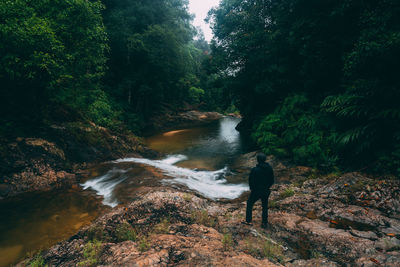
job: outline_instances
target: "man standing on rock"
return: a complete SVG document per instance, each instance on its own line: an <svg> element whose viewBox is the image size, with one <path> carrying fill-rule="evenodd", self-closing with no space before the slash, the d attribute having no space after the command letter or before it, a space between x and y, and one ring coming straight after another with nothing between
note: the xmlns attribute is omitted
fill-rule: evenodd
<svg viewBox="0 0 400 267"><path fill-rule="evenodd" d="M257 200L261 199L262 205L262 223L261 227L267 228L268 224L268 200L270 193L270 188L274 183L274 174L272 168L266 161L266 155L260 152L257 156L257 160L258 164L251 171L249 177L249 185L251 192L249 198L247 202L246 215L246 220L245 224L251 224L252 220L252 210L254 205Z"/></svg>

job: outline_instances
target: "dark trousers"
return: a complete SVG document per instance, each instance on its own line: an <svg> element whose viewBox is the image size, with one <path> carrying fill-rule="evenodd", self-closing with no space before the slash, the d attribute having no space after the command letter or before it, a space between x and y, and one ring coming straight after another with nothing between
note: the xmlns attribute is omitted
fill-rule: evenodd
<svg viewBox="0 0 400 267"><path fill-rule="evenodd" d="M255 202L261 199L262 205L262 224L267 224L268 222L268 200L270 193L270 191L264 192L255 192L251 191L251 193L247 202L246 215L246 222L250 223L252 220L252 212Z"/></svg>

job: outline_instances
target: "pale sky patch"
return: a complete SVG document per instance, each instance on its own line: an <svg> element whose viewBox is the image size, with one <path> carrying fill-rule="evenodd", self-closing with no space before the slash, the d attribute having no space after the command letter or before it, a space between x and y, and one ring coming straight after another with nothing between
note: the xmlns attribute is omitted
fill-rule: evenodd
<svg viewBox="0 0 400 267"><path fill-rule="evenodd" d="M212 39L212 30L210 29L210 25L205 22L204 20L207 16L209 10L213 7L219 6L218 5L220 1L221 0L189 0L189 9L190 13L195 14L196 17L194 18L193 25L197 27L199 26L203 31L206 40L209 41Z"/></svg>

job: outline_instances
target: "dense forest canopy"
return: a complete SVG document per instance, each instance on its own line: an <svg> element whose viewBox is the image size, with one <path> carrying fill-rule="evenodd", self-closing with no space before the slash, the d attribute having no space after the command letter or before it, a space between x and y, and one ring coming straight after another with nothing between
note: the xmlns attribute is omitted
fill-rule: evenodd
<svg viewBox="0 0 400 267"><path fill-rule="evenodd" d="M197 34L196 29L191 25L192 15L188 13L187 0L158 0L152 1L130 0L119 1L109 0L99 1L77 0L61 1L36 0L32 1L10 0L0 2L1 65L0 65L2 132L9 132L19 128L27 129L29 125L34 127L53 120L55 109L66 109L74 111L100 125L108 127L118 127L123 124L140 133L144 120L158 111L167 103L170 107L180 106L184 103L197 104L204 101L206 94L200 86L202 72L202 64L208 45L201 36L194 38Z"/></svg>
<svg viewBox="0 0 400 267"><path fill-rule="evenodd" d="M395 0L339 0L329 1L307 0L223 0L220 6L210 12L209 20L213 22L215 38L212 44L213 56L219 69L227 71L236 97L236 102L245 119L244 124L252 133L258 144L267 152L290 158L304 164L329 167L339 164L377 169L381 167L399 171L400 155L399 141L400 137L400 78L398 74L400 63L400 2Z"/></svg>
<svg viewBox="0 0 400 267"><path fill-rule="evenodd" d="M43 121L43 116L50 113L53 105L59 102L77 109L83 107L87 110L93 109L94 98L101 97L100 82L105 70L106 57L104 53L108 50L107 37L103 24L101 13L103 6L99 1L89 1L77 0L71 1L57 0L53 1L43 0L28 1L20 0L0 1L0 51L1 55L0 72L0 79L1 89L0 93L1 125L8 130L13 130L14 127L39 124Z"/></svg>
<svg viewBox="0 0 400 267"><path fill-rule="evenodd" d="M210 46L191 24L193 17L188 13L188 0L51 0L5 0L0 2L0 113L0 135L13 136L36 133L32 129L46 127L55 121L82 117L102 126L115 129L127 128L139 134L148 119L167 108L172 109L187 105L210 110L233 112L238 108L244 119L239 128L252 136L259 146L267 153L291 159L299 163L330 169L336 166L400 172L400 104L399 76L400 54L400 2L396 0L222 0L220 6L210 11L208 20L212 25L215 36Z"/></svg>

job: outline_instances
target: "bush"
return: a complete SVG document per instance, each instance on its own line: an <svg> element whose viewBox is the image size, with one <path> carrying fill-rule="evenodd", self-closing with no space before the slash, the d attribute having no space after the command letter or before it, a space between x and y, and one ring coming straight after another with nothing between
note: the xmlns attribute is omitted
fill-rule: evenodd
<svg viewBox="0 0 400 267"><path fill-rule="evenodd" d="M136 231L134 229L131 225L125 222L117 226L115 234L116 236L117 241L119 242L128 241L126 240L136 241L137 237Z"/></svg>
<svg viewBox="0 0 400 267"><path fill-rule="evenodd" d="M169 218L163 218L154 228L155 233L161 234L165 234L169 232L170 221Z"/></svg>
<svg viewBox="0 0 400 267"><path fill-rule="evenodd" d="M192 221L194 221L196 223L211 227L214 227L216 224L217 223L215 218L213 218L209 215L207 210L203 210L199 211L194 211L191 215Z"/></svg>
<svg viewBox="0 0 400 267"><path fill-rule="evenodd" d="M45 262L41 254L41 252L40 252L36 254L33 258L29 264L30 267L46 267L48 266Z"/></svg>
<svg viewBox="0 0 400 267"><path fill-rule="evenodd" d="M87 231L86 236L87 236L89 240L93 241L97 240L106 241L110 240L110 237L108 233L104 229L99 226L93 226Z"/></svg>
<svg viewBox="0 0 400 267"><path fill-rule="evenodd" d="M188 95L190 103L196 104L200 103L205 93L205 91L203 89L194 87L193 86L189 88L188 92L189 96Z"/></svg>
<svg viewBox="0 0 400 267"><path fill-rule="evenodd" d="M144 252L149 250L150 248L150 244L147 238L148 237L143 236L139 241L138 244L138 248L140 252Z"/></svg>
<svg viewBox="0 0 400 267"><path fill-rule="evenodd" d="M233 242L232 235L230 233L226 233L225 235L224 233L222 240L223 250L226 251L231 250L233 246Z"/></svg>
<svg viewBox="0 0 400 267"><path fill-rule="evenodd" d="M275 259L281 262L283 257L283 253L282 248L278 245L274 244L271 242L267 240L268 241L265 241L262 248L263 256L266 258L271 259Z"/></svg>
<svg viewBox="0 0 400 267"><path fill-rule="evenodd" d="M294 190L292 188L288 188L286 189L281 193L280 194L280 199L284 199L292 196L295 194Z"/></svg>
<svg viewBox="0 0 400 267"><path fill-rule="evenodd" d="M335 165L337 159L332 152L332 145L335 135L329 130L329 121L325 114L319 111L318 107L312 107L307 98L303 95L296 95L286 98L281 106L272 113L263 118L256 126L253 137L257 143L266 154L273 154L278 156L292 159L294 162L311 166L323 166L331 167Z"/></svg>
<svg viewBox="0 0 400 267"><path fill-rule="evenodd" d="M87 243L84 248L83 253L83 261L79 262L78 265L80 267L84 267L95 266L98 264L99 256L100 256L102 243L96 240Z"/></svg>

